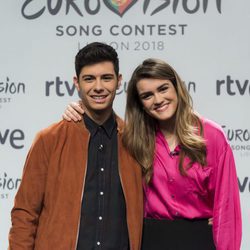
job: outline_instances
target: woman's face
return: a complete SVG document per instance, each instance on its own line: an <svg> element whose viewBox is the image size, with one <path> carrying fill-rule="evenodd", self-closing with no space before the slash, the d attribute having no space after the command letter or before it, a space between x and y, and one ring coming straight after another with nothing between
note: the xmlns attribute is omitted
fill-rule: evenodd
<svg viewBox="0 0 250 250"><path fill-rule="evenodd" d="M150 116L160 121L165 121L171 119L174 115L177 109L178 103L178 99L176 91L174 86L170 80L154 79L149 79L145 78L140 80L137 84L137 88L138 94L144 109Z"/></svg>

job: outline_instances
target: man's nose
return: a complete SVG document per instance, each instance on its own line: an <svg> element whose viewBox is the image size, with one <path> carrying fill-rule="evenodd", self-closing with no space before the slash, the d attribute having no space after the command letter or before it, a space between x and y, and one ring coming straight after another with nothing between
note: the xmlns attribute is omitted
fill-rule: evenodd
<svg viewBox="0 0 250 250"><path fill-rule="evenodd" d="M103 90L103 86L102 81L99 77L98 79L97 77L94 89L95 91L99 92Z"/></svg>

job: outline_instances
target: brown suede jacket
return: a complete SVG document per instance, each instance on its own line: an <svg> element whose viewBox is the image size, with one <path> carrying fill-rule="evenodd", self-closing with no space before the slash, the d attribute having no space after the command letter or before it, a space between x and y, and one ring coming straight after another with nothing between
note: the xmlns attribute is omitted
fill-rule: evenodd
<svg viewBox="0 0 250 250"><path fill-rule="evenodd" d="M82 197L84 192L84 188L87 165L88 145L90 135L83 122L76 123L72 122L61 121L41 131L37 136L28 154L25 165L21 184L15 198L14 206L11 213L12 225L9 235L9 250L75 250L77 245L79 227ZM143 215L143 198L141 170L139 166L124 148L121 141L123 125L123 121L117 116L118 132L118 151L119 173L126 203L126 212L130 246L130 250L139 250L141 242Z"/></svg>

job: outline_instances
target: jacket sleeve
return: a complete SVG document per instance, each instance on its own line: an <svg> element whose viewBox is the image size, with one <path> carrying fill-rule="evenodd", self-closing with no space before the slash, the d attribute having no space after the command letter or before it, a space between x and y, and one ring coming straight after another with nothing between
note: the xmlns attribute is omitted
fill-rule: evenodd
<svg viewBox="0 0 250 250"><path fill-rule="evenodd" d="M240 248L242 232L242 227L241 214L239 192L235 163L232 151L229 144L220 156L217 167L215 177L215 195L214 199L213 220L213 234L215 245L217 250L239 250Z"/></svg>
<svg viewBox="0 0 250 250"><path fill-rule="evenodd" d="M41 212L43 207L43 202L45 190L48 161L42 136L41 132L37 136L31 147L27 156L23 172L22 180L14 201L14 206L11 212L11 219L12 225L9 234L9 250L33 250L34 246L39 218Z"/></svg>

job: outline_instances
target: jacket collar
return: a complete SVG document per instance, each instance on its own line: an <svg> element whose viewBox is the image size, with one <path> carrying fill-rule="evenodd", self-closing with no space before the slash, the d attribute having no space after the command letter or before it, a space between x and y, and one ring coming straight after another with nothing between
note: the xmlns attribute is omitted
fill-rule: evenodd
<svg viewBox="0 0 250 250"><path fill-rule="evenodd" d="M114 111L114 116L117 124L117 128L118 134L122 134L124 130L124 122ZM89 132L85 124L83 119L82 121L75 123L78 128L84 132L88 134L89 134Z"/></svg>

